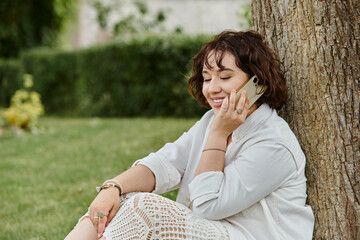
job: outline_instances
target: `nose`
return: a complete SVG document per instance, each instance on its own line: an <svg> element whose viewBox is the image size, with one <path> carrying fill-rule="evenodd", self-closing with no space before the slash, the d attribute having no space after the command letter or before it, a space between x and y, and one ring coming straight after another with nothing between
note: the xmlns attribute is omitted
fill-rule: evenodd
<svg viewBox="0 0 360 240"><path fill-rule="evenodd" d="M209 84L208 91L210 93L216 93L221 92L221 87L217 78L215 77L213 77L210 82Z"/></svg>

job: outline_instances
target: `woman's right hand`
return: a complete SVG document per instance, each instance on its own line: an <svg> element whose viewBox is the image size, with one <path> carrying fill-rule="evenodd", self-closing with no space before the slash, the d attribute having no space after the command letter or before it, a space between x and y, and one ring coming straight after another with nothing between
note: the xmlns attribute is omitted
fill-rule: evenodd
<svg viewBox="0 0 360 240"><path fill-rule="evenodd" d="M98 234L98 238L101 238L104 232L105 228L114 217L118 211L120 206L120 201L119 190L114 187L109 187L111 188L104 189L100 192L91 204L89 210L89 216ZM103 217L99 218L100 213L102 213Z"/></svg>

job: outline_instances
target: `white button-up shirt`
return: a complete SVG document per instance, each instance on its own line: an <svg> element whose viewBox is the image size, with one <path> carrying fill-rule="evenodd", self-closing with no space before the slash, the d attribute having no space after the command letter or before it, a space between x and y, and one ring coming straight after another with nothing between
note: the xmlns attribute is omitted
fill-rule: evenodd
<svg viewBox="0 0 360 240"><path fill-rule="evenodd" d="M155 193L161 194L179 188L177 201L188 207L192 201L192 211L205 219L218 220L224 224L228 231L231 240L244 239L258 240L267 239L282 239L286 240L295 239L312 239L314 217L311 208L306 205L306 196L305 157L295 136L285 121L272 109L266 104L262 104L257 110L250 115L240 127L233 132L231 144L227 148L224 171L215 171L203 173L193 178L209 133L210 127L215 116L212 110L208 111L192 128L173 143L169 143L155 153L135 162L134 165L142 164L151 169L156 179Z"/></svg>

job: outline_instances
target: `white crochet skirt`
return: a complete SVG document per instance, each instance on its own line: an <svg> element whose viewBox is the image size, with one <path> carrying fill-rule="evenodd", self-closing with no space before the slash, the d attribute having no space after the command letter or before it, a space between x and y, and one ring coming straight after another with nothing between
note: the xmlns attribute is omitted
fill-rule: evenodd
<svg viewBox="0 0 360 240"><path fill-rule="evenodd" d="M120 209L116 215L106 228L103 236L108 240L131 240L133 239L156 240L160 239L165 240L181 240L185 239L200 240L228 240L229 238L226 228L218 221L211 221L200 217L196 215L189 209L183 205L156 194L148 193L132 193L121 196L120 201ZM79 222L85 217L89 216L87 212L79 221Z"/></svg>

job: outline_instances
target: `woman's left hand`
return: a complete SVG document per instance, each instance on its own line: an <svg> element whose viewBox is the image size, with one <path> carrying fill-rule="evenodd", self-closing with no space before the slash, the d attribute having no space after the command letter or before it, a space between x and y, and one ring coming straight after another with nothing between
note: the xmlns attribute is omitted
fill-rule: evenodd
<svg viewBox="0 0 360 240"><path fill-rule="evenodd" d="M249 102L246 92L247 91L243 91L237 104L236 103L236 90L232 90L230 96L231 97L226 97L223 101L222 105L213 122L211 129L211 131L215 132L222 135L222 136L227 137L231 135L233 131L237 129L245 120L249 112L248 106Z"/></svg>

